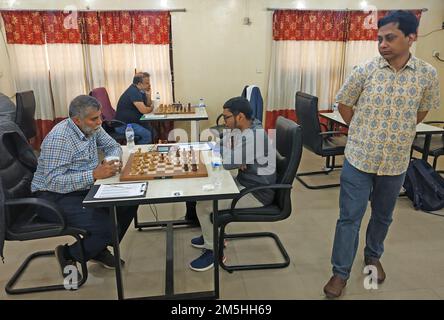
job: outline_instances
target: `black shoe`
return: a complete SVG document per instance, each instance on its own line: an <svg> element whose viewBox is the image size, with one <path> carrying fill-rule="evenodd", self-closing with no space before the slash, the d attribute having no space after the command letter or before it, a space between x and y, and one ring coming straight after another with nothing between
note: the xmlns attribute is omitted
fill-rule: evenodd
<svg viewBox="0 0 444 320"><path fill-rule="evenodd" d="M115 258L111 252L107 249L105 249L89 261L94 262L99 264L103 267L109 269L115 269L116 267ZM120 259L122 268L124 266L125 262L123 259Z"/></svg>
<svg viewBox="0 0 444 320"><path fill-rule="evenodd" d="M60 245L55 248L55 255L59 264L61 273L64 278L72 274L72 270L68 270L71 268L65 268L68 266L73 266L77 271L78 277L78 281L82 280L81 279L81 275L77 268L76 262L69 254L67 245Z"/></svg>

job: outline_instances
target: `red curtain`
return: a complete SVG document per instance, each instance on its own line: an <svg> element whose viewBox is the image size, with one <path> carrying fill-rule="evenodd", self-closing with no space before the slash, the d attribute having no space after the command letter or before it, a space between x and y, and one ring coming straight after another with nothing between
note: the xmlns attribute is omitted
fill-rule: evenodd
<svg viewBox="0 0 444 320"><path fill-rule="evenodd" d="M377 21L386 15L390 11L384 10L375 12L355 11L323 11L301 10L276 10L273 16L273 40L278 41L285 40L289 41L302 40L339 41L364 40L377 40ZM420 10L411 10L420 21L422 11Z"/></svg>
<svg viewBox="0 0 444 320"><path fill-rule="evenodd" d="M376 12L350 11L348 15L349 15L349 22L347 40L352 41L377 40L377 21L390 12L386 10L382 10ZM419 22L421 17L422 11L420 10L412 10Z"/></svg>
<svg viewBox="0 0 444 320"><path fill-rule="evenodd" d="M102 34L102 40L104 45L115 44L129 44L133 43L132 27L132 23L130 13L127 11L119 11L117 12L99 12L100 25Z"/></svg>
<svg viewBox="0 0 444 320"><path fill-rule="evenodd" d="M155 12L139 11L135 11L131 13L134 35L134 43L139 44L169 44L170 42L169 36L170 24L170 12Z"/></svg>
<svg viewBox="0 0 444 320"><path fill-rule="evenodd" d="M101 41L100 34L100 28L99 17L98 12L81 12L81 19L83 27L83 31L82 36L84 37L82 42L87 44L96 45L100 45Z"/></svg>
<svg viewBox="0 0 444 320"><path fill-rule="evenodd" d="M78 15L77 13L64 13L61 11L49 11L41 13L43 21L43 29L46 35L46 42L52 44L59 44L80 43L81 36Z"/></svg>
<svg viewBox="0 0 444 320"><path fill-rule="evenodd" d="M42 45L45 43L43 26L42 18L40 12L22 11L3 11L2 15L5 25L5 30L8 44L21 44Z"/></svg>
<svg viewBox="0 0 444 320"><path fill-rule="evenodd" d="M335 41L344 41L345 38L347 11L310 11L288 10L276 10L273 16L273 38L275 41L284 40L312 40Z"/></svg>

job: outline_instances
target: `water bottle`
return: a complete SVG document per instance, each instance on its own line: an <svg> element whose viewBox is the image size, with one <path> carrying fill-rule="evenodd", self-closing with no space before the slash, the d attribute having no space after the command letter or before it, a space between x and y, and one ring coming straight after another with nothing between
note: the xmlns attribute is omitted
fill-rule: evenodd
<svg viewBox="0 0 444 320"><path fill-rule="evenodd" d="M212 181L215 188L215 189L219 189L221 187L222 183L221 179L222 167L222 163L220 162L213 162L212 165Z"/></svg>
<svg viewBox="0 0 444 320"><path fill-rule="evenodd" d="M212 182L215 188L217 189L221 187L222 183L221 179L222 169L222 162L219 150L218 151L215 147L213 150L212 161L211 163L212 167Z"/></svg>
<svg viewBox="0 0 444 320"><path fill-rule="evenodd" d="M158 108L160 105L160 96L159 92L156 92L155 99L155 108Z"/></svg>
<svg viewBox="0 0 444 320"><path fill-rule="evenodd" d="M201 99L200 97L198 106L201 107L205 107L204 99L202 97Z"/></svg>
<svg viewBox="0 0 444 320"><path fill-rule="evenodd" d="M134 140L135 134L131 124L127 124L127 127L125 133L127 144L126 143L129 153L130 153L134 152L135 148L135 144Z"/></svg>
<svg viewBox="0 0 444 320"><path fill-rule="evenodd" d="M332 107L332 111L334 112L338 112L339 108L338 110L338 103L334 103Z"/></svg>

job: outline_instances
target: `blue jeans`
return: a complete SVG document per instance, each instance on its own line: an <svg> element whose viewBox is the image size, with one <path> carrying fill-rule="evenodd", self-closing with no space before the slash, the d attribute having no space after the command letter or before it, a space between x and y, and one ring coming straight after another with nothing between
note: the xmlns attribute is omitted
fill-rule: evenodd
<svg viewBox="0 0 444 320"><path fill-rule="evenodd" d="M82 202L88 192L79 191L66 194L62 194L50 192L38 192L37 197L45 199L54 202L61 207L63 216L64 216L68 226L75 227L86 230L88 234L83 241L86 261L96 256L108 246L112 244L112 225L108 208L84 208ZM129 206L127 207L117 207L117 221L119 229L119 241L122 240L130 224L137 212L138 206ZM38 216L45 221L58 223L59 219L54 215L44 209L37 211ZM76 261L80 261L80 247L77 242L69 246L69 253Z"/></svg>
<svg viewBox="0 0 444 320"><path fill-rule="evenodd" d="M149 125L143 126L139 124L133 123L131 123L133 129L136 137L137 135L139 138L136 142L136 144L149 144L153 142L153 134ZM126 126L120 126L115 128L115 130L117 133L125 135Z"/></svg>
<svg viewBox="0 0 444 320"><path fill-rule="evenodd" d="M333 274L337 275L344 279L348 279L357 250L359 242L359 233L361 222L366 210L369 199L371 203L371 217L367 228L366 237L366 246L364 250L364 256L371 257L379 259L382 255L384 250L384 242L390 225L392 221L393 210L405 177L405 173L395 176L379 176L361 171L352 166L345 158L340 180L340 195L339 199L340 213L336 226L331 262L333 266Z"/></svg>

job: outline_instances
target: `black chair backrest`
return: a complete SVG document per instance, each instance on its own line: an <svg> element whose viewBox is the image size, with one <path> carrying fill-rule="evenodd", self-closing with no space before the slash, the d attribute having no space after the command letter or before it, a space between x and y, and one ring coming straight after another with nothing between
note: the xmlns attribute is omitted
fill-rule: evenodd
<svg viewBox="0 0 444 320"><path fill-rule="evenodd" d="M26 138L30 139L36 136L35 112L36 106L35 99L33 91L25 91L16 93L16 103L17 109L15 122L23 132Z"/></svg>
<svg viewBox="0 0 444 320"><path fill-rule="evenodd" d="M277 120L276 125L276 160L277 182L279 184L288 184L292 185L301 159L302 151L302 131L300 126L293 121L280 116ZM281 189L276 191L274 204L279 207L284 218L291 214L291 190L287 189Z"/></svg>
<svg viewBox="0 0 444 320"><path fill-rule="evenodd" d="M30 145L16 124L11 121L0 122L0 175L4 194L6 199L11 199L31 196L31 189L30 189L32 178L37 166L37 160ZM14 217L10 217L8 211L6 216L7 226L18 218L18 213L24 211L14 210Z"/></svg>
<svg viewBox="0 0 444 320"><path fill-rule="evenodd" d="M319 122L318 111L318 98L314 96L301 92L297 92L295 102L295 109L297 118L297 122L302 128L302 135L303 145L308 149L317 154L322 155L322 137L320 136L321 130Z"/></svg>

